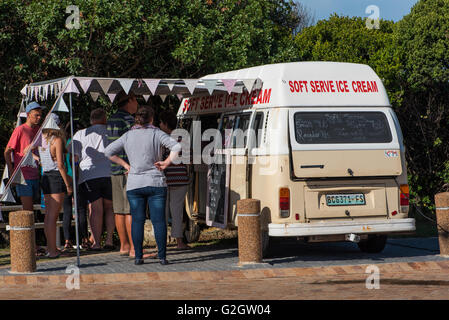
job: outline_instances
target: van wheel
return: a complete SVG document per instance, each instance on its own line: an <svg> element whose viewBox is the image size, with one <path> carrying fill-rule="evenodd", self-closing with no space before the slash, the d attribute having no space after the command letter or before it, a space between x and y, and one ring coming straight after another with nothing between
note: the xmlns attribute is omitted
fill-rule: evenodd
<svg viewBox="0 0 449 320"><path fill-rule="evenodd" d="M262 247L262 257L265 258L269 256L270 254L270 238L268 234L268 231L262 231L261 235Z"/></svg>
<svg viewBox="0 0 449 320"><path fill-rule="evenodd" d="M378 253L382 252L385 247L386 243L387 237L386 235L369 235L367 240L361 240L358 244L359 249L363 252L366 253Z"/></svg>
<svg viewBox="0 0 449 320"><path fill-rule="evenodd" d="M184 237L185 242L190 243L197 242L199 239L201 231L201 229L199 225L196 221L189 219L188 219L186 223L186 227L184 231Z"/></svg>

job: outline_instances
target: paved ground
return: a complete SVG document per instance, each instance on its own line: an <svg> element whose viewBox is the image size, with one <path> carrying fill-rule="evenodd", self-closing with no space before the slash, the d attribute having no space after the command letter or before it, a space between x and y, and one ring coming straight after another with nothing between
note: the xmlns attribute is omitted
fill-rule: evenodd
<svg viewBox="0 0 449 320"><path fill-rule="evenodd" d="M200 299L259 300L374 299L440 299L449 300L449 258L438 255L438 238L406 238L388 240L387 248L380 254L364 254L352 243L314 244L305 244L295 241L274 244L275 254L264 260L263 264L239 266L237 244L232 242L224 246L212 246L183 251L168 250L169 266L161 266L154 259L147 260L143 266L135 266L132 260L122 257L116 252L99 254L81 257L79 289L67 290L66 283L73 287L72 274L66 274L67 266L75 264L77 259L67 258L46 262L38 262L37 274L30 275L11 275L8 268L0 268L0 299L169 299L196 300ZM378 267L379 279L377 290L373 278ZM367 289L367 283L375 289ZM374 264L375 269L366 269Z"/></svg>
<svg viewBox="0 0 449 320"><path fill-rule="evenodd" d="M215 271L269 268L296 268L372 264L402 262L437 261L449 260L439 255L438 238L404 238L402 239L389 239L386 247L381 254L367 254L360 252L356 244L347 242L335 243L314 243L306 244L302 242L288 239L283 242L278 241L273 244L271 256L265 259L263 264L238 266L238 247L236 241L228 241L226 245L198 247L192 250L178 251L169 247L167 257L170 264L162 267L155 258L146 260L144 265L137 266L127 257L121 257L118 252L96 254L81 257L80 274L99 274L149 272ZM65 274L67 266L77 264L76 258L62 258L46 262L38 262L37 273L45 275ZM9 275L9 267L2 267L0 271L0 275ZM156 252L153 248L147 252Z"/></svg>

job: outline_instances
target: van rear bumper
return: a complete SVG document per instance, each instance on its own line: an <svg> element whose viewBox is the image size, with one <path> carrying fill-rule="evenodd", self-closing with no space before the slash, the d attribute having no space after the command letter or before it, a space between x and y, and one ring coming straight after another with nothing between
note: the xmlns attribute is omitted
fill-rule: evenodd
<svg viewBox="0 0 449 320"><path fill-rule="evenodd" d="M353 233L358 234L383 233L411 232L416 230L415 223L415 219L411 218L407 218L405 219L364 220L356 221L335 221L308 223L296 223L274 224L272 223L268 225L269 231L269 236L276 237L303 236L330 235L336 235Z"/></svg>

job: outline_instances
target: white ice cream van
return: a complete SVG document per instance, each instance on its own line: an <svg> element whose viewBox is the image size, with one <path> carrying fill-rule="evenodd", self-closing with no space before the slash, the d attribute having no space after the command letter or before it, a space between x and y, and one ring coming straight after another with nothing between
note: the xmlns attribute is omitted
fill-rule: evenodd
<svg viewBox="0 0 449 320"><path fill-rule="evenodd" d="M261 66L209 75L201 79L260 79L249 92L245 89L235 92L214 91L211 95L201 93L182 100L178 113L179 127L190 131L193 148L200 146L203 155L209 153L208 145L214 141L223 147L212 152L221 156L222 163L206 163L204 157L190 165L191 183L186 199L186 212L192 220L223 228L238 226L236 204L238 200L248 198L260 200L264 252L267 248L271 237L297 237L311 242L326 241L354 241L365 252L381 252L385 245L388 234L415 232L415 219L408 218L409 196L403 139L398 120L391 106L382 81L368 65L328 62L295 62ZM222 134L219 138L215 135L209 129L217 129Z"/></svg>

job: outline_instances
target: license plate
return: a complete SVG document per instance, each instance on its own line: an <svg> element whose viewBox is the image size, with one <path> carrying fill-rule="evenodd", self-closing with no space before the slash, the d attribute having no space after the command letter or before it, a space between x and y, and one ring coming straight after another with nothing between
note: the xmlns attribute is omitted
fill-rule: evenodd
<svg viewBox="0 0 449 320"><path fill-rule="evenodd" d="M334 206L353 205L365 205L365 199L364 194L332 194L330 195L326 195L326 202L328 206Z"/></svg>

